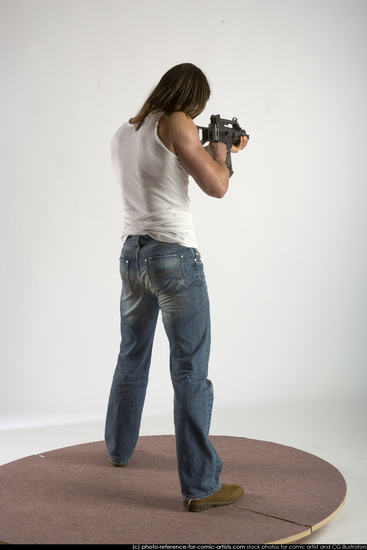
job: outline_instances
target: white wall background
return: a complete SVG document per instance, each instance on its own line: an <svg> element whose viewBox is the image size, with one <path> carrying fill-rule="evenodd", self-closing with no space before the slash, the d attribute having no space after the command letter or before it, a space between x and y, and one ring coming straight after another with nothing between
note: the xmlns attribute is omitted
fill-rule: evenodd
<svg viewBox="0 0 367 550"><path fill-rule="evenodd" d="M153 86L168 68L185 60L199 64L212 84L212 98L196 123L207 126L211 113L236 118L252 137L245 152L233 157L234 169L230 192L221 200L208 198L192 183L192 206L211 297L213 320L213 341L210 376L215 386L217 410L254 403L362 401L366 385L366 238L367 4L365 0L99 0L0 0L1 80L1 233L0 420L2 428L104 418L119 343L119 258L121 221L119 191L110 167L109 143L118 126L135 114ZM168 348L160 325L155 345L145 415L171 413L172 393L168 368Z"/></svg>

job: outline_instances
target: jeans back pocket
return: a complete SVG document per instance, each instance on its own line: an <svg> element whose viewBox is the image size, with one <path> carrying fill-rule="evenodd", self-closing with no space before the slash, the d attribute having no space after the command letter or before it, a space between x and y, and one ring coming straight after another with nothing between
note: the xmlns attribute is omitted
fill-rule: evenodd
<svg viewBox="0 0 367 550"><path fill-rule="evenodd" d="M158 294L167 294L172 295L180 292L186 289L187 285L184 264L184 256L180 254L172 254L174 255L157 256L146 259L149 280L154 290Z"/></svg>

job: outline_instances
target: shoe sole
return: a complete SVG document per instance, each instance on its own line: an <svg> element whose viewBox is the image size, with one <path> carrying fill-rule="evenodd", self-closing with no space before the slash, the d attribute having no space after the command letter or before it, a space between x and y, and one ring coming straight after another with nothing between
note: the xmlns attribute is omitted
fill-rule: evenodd
<svg viewBox="0 0 367 550"><path fill-rule="evenodd" d="M126 467L129 463L130 462L122 463L116 463L114 462L110 459L109 459L113 466L116 467Z"/></svg>
<svg viewBox="0 0 367 550"><path fill-rule="evenodd" d="M205 503L196 504L192 501L188 500L185 500L184 503L185 510L192 512L200 512L205 511L211 508L216 507L230 505L236 502L240 499L242 495L239 496L239 497L230 501L221 501L217 502Z"/></svg>

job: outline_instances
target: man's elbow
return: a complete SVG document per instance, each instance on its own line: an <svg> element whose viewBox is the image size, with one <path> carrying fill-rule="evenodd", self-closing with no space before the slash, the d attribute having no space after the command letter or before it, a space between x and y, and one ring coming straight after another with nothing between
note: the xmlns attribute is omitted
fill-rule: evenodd
<svg viewBox="0 0 367 550"><path fill-rule="evenodd" d="M226 194L228 190L229 186L229 178L227 178L224 180L219 181L215 187L215 192L214 197L219 199L223 198Z"/></svg>
<svg viewBox="0 0 367 550"><path fill-rule="evenodd" d="M212 196L215 198L221 199L222 198L226 195L228 188L227 186L227 188L217 189Z"/></svg>
<svg viewBox="0 0 367 550"><path fill-rule="evenodd" d="M196 181L201 188L205 193L211 197L216 198L223 198L227 191L229 186L229 178L223 179L214 178L210 179L201 179L203 180L197 179Z"/></svg>

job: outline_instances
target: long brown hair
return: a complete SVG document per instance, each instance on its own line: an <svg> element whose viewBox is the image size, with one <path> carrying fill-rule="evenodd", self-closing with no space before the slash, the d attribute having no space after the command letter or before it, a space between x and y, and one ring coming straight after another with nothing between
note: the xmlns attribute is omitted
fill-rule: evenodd
<svg viewBox="0 0 367 550"><path fill-rule="evenodd" d="M180 110L193 119L203 111L210 96L210 87L207 79L202 70L190 63L184 63L175 66L166 72L148 97L138 114L134 117L133 122L137 131L142 125L146 117L151 113L156 113L161 112L160 121L167 119L169 115Z"/></svg>

